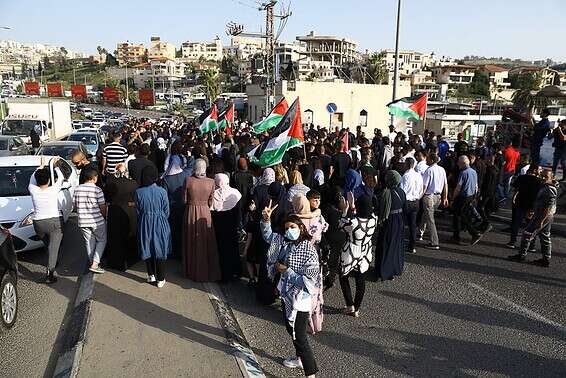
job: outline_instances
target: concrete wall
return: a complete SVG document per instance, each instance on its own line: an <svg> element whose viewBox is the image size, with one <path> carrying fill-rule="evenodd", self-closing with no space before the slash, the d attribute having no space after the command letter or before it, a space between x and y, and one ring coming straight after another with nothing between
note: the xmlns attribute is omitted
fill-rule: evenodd
<svg viewBox="0 0 566 378"><path fill-rule="evenodd" d="M353 129L360 124L360 112L364 109L367 113L367 125L364 129L366 135L373 136L373 129L379 128L386 132L390 123L390 117L386 105L391 101L392 85L382 85L359 84L336 82L321 82L301 81L293 82L281 81L276 88L276 102L284 95L290 105L299 96L303 119L307 119L305 112L309 110L312 111L313 124L325 127L329 126L330 116L326 109L327 103L335 103L337 107L337 113L342 113L343 120L342 125ZM249 86L247 91L249 108L248 116L252 122L257 122L264 116L265 100L262 89L257 86ZM397 98L410 96L411 90L410 85L399 85L397 92ZM336 117L333 121L333 126L337 122ZM255 110L257 106L257 114Z"/></svg>

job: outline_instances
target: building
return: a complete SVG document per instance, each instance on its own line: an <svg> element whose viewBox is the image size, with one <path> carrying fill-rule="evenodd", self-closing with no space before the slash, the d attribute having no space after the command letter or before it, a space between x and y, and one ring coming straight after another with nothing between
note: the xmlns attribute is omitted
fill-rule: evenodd
<svg viewBox="0 0 566 378"><path fill-rule="evenodd" d="M373 129L378 128L386 131L390 121L387 105L391 100L392 85L384 85L345 83L341 80L337 80L330 82L302 81L283 81L276 83L275 94L276 103L284 96L290 105L299 95L303 123L311 123L325 127L349 127L353 129L358 126L362 126L364 132L368 135L373 135ZM247 85L246 91L248 98L248 119L252 122L258 122L265 116L266 112L265 92L261 85ZM398 85L398 97L410 96L410 85ZM327 106L330 102L337 105L337 111L331 115L327 110ZM403 126L406 121L402 120Z"/></svg>
<svg viewBox="0 0 566 378"><path fill-rule="evenodd" d="M133 65L143 63L147 58L147 50L143 44L132 44L128 42L117 43L116 54L116 60L120 66L129 65Z"/></svg>
<svg viewBox="0 0 566 378"><path fill-rule="evenodd" d="M485 65L477 67L478 70L487 74L489 78L490 88L493 91L500 89L506 89L510 87L509 76L509 70L505 68L499 66L493 65Z"/></svg>
<svg viewBox="0 0 566 378"><path fill-rule="evenodd" d="M185 64L168 58L162 58L158 59L154 59L147 63L143 63L134 67L133 74L134 84L139 88L150 87L155 86L157 89L162 88L177 88L181 86L183 81L185 78Z"/></svg>
<svg viewBox="0 0 566 378"><path fill-rule="evenodd" d="M181 49L183 61L190 62L197 62L202 59L209 61L216 61L218 62L222 61L223 55L223 48L221 39L217 36L213 41L209 43L199 42L191 42L187 41L182 44Z"/></svg>
<svg viewBox="0 0 566 378"><path fill-rule="evenodd" d="M242 60L246 60L255 55L264 51L265 47L265 38L258 38L237 36L233 36L231 40L231 45L223 48L224 55L236 57Z"/></svg>
<svg viewBox="0 0 566 378"><path fill-rule="evenodd" d="M425 71L433 67L449 65L453 63L452 59L444 56L440 57L436 56L434 53L426 54L410 50L399 51L398 67L399 67L399 75L412 75L414 72ZM392 83L393 79L395 64L395 50L391 49L383 50L385 56L384 57L385 65L389 72L388 83Z"/></svg>
<svg viewBox="0 0 566 378"><path fill-rule="evenodd" d="M151 40L151 46L148 50L148 60L160 59L164 58L167 59L174 60L176 55L176 50L175 45L170 43L161 41L160 37L151 37L150 42Z"/></svg>
<svg viewBox="0 0 566 378"><path fill-rule="evenodd" d="M22 68L23 68L21 63L0 63L0 79L12 79L21 78L22 76Z"/></svg>
<svg viewBox="0 0 566 378"><path fill-rule="evenodd" d="M337 77L330 61L324 61L316 60L307 52L307 48L305 43L297 41L293 43L284 43L286 42L277 43L274 49L275 58L277 73L279 78L285 72L295 80L305 80L326 81L333 80ZM289 70L293 71L292 75L289 75Z"/></svg>
<svg viewBox="0 0 566 378"><path fill-rule="evenodd" d="M305 44L306 54L314 61L323 61L330 62L330 65L333 69L338 68L347 63L356 62L361 60L361 54L356 51L357 43L348 39L335 36L317 36L313 30L308 35L296 37L296 40Z"/></svg>
<svg viewBox="0 0 566 378"><path fill-rule="evenodd" d="M412 86L412 96L419 96L425 94L427 94L429 101L443 101L442 92L442 85L434 82L423 82L413 85Z"/></svg>
<svg viewBox="0 0 566 378"><path fill-rule="evenodd" d="M475 74L476 66L468 65L448 65L446 66L437 66L432 68L433 76L435 77L436 83L441 84L448 84L450 87L460 85L467 85L471 83Z"/></svg>
<svg viewBox="0 0 566 378"><path fill-rule="evenodd" d="M532 74L539 75L541 80L539 89L545 88L544 87L558 84L560 80L559 72L553 69L546 67L542 67L528 66L526 67L520 67L514 68L509 71L509 75L521 75Z"/></svg>

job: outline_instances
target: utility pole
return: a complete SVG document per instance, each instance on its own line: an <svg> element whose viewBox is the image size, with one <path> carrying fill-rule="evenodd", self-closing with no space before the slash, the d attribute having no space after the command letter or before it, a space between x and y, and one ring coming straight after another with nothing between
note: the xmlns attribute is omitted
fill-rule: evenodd
<svg viewBox="0 0 566 378"><path fill-rule="evenodd" d="M125 67L126 86L126 97L125 101L127 112L128 115L129 113L129 92L128 73L128 68L127 63Z"/></svg>
<svg viewBox="0 0 566 378"><path fill-rule="evenodd" d="M398 68L399 68L398 64L399 54L399 44L400 28L401 16L402 0L398 0L397 15L396 35L395 50L394 72L393 83L392 101L396 101L397 92L397 88L399 72ZM394 121L394 116L391 116L391 125Z"/></svg>
<svg viewBox="0 0 566 378"><path fill-rule="evenodd" d="M266 80L266 98L265 115L266 117L271 108L271 98L274 94L275 90L274 86L275 82L274 71L274 37L273 32L274 18L273 9L277 1L272 0L272 1L262 4L262 9L266 11L266 56L265 60Z"/></svg>

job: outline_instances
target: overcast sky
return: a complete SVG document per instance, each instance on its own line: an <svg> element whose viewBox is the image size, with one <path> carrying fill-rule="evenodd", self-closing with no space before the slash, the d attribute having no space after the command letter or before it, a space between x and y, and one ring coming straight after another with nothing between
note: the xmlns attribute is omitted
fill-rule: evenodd
<svg viewBox="0 0 566 378"><path fill-rule="evenodd" d="M252 8L256 0L94 0L0 0L0 26L9 26L11 30L0 29L0 38L26 42L39 42L66 46L70 49L92 53L99 44L111 51L115 49L116 43L127 40L148 45L150 36L156 35L179 46L182 41L208 41L219 35L226 41L225 26L227 22L234 21L245 24L248 31L258 31L265 28L264 14ZM566 61L566 0L403 0L401 39L401 48L457 57L473 55L534 59L552 58L557 61ZM293 13L280 39L290 41L313 30L320 34L329 34L347 37L356 41L360 51L394 47L395 20L397 0L292 0L291 7Z"/></svg>

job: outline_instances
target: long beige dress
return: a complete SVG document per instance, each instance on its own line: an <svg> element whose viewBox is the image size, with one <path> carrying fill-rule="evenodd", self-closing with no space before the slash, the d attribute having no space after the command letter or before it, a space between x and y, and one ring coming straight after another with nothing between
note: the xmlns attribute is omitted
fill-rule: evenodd
<svg viewBox="0 0 566 378"><path fill-rule="evenodd" d="M214 180L207 178L188 177L185 182L185 188L183 194L184 201L187 205L184 220L183 255L183 263L184 273L186 277L194 281L201 282L208 282L217 281L221 279L219 259L215 234L211 218L211 214L209 204L212 198L215 187Z"/></svg>

